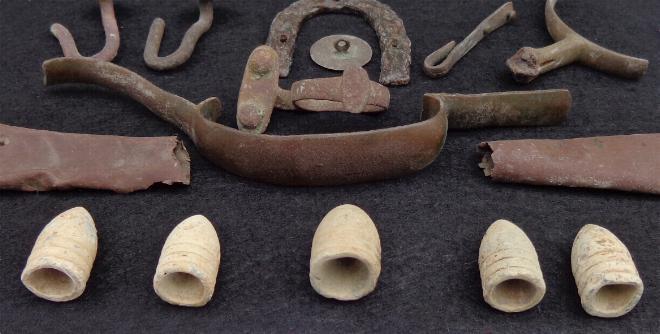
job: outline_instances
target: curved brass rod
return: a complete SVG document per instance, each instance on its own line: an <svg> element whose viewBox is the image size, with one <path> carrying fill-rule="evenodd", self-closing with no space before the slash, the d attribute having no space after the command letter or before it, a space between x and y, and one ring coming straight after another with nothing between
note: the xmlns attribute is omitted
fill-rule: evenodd
<svg viewBox="0 0 660 334"><path fill-rule="evenodd" d="M155 70L167 70L175 68L183 64L191 57L196 45L199 40L212 26L214 13L212 0L199 0L199 11L200 13L198 21L187 30L178 49L168 56L162 57L158 56L165 29L165 21L160 18L156 18L152 23L146 43L143 57L147 66Z"/></svg>
<svg viewBox="0 0 660 334"><path fill-rule="evenodd" d="M120 44L120 36L114 9L113 0L98 0L106 39L104 48L98 53L90 57L92 58L107 61L112 61L117 55ZM68 28L58 23L54 23L50 28L51 33L57 38L63 51L65 57L74 57L78 58L83 57L78 50L74 39Z"/></svg>
<svg viewBox="0 0 660 334"><path fill-rule="evenodd" d="M576 62L607 73L630 79L637 79L644 75L648 68L648 60L629 56L607 49L588 40L577 33L565 24L557 14L555 10L556 0L547 0L545 8L545 15L547 28L551 36L557 42L552 45L537 49L529 47L523 47L506 62L517 81L525 83L530 82L542 74L557 68Z"/></svg>
<svg viewBox="0 0 660 334"><path fill-rule="evenodd" d="M442 77L448 74L455 64L473 48L485 37L505 24L512 21L517 16L512 2L507 2L490 15L477 26L462 42L457 45L455 41L451 41L439 49L430 54L424 61L424 71L429 77L436 78Z"/></svg>
<svg viewBox="0 0 660 334"><path fill-rule="evenodd" d="M448 114L456 114L458 125L465 127L496 125L549 125L565 118L570 101L570 94L564 90L498 93L473 95L441 94L427 94L424 98L424 109L421 122L408 125L371 131L343 133L280 136L248 133L213 122L219 116L221 105L217 98L211 98L197 105L157 87L137 74L117 65L90 59L56 58L43 63L45 85L64 83L86 83L99 85L124 93L142 104L161 118L177 126L189 136L204 156L227 171L248 178L279 185L311 186L349 184L394 178L417 172L433 162L443 146L449 125ZM472 111L475 117L468 117Z"/></svg>

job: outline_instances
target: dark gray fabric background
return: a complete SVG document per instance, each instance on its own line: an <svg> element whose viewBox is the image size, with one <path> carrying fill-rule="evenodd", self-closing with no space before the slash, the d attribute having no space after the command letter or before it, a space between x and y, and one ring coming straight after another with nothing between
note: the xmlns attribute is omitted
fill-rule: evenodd
<svg viewBox="0 0 660 334"><path fill-rule="evenodd" d="M192 185L188 187L159 187L126 196L102 191L76 191L41 193L0 192L0 333L57 332L382 332L657 333L660 327L660 202L657 196L606 191L496 184L481 175L475 145L484 140L527 138L556 138L660 132L660 3L656 0L559 1L558 12L573 28L594 41L620 52L651 60L649 73L639 81L623 80L576 65L548 73L527 86L514 83L504 63L520 46L545 46L552 43L544 25L542 0L516 0L520 20L491 34L458 64L446 79L432 80L424 76L420 65L427 54L454 38L459 41L504 1L386 1L402 16L413 44L412 84L391 89L391 109L379 116L276 111L268 132L279 134L320 133L374 129L416 122L421 109L421 96L427 92L472 93L559 88L569 88L575 101L568 121L558 127L451 131L438 161L416 175L383 182L328 188L292 188L271 186L236 177L207 162L185 137L192 159ZM43 88L40 62L61 55L61 49L48 30L50 23L61 22L72 30L82 54L91 55L102 47L103 35L96 1L0 0L0 123L66 132L139 136L182 135L174 127L156 118L135 102L104 89L79 85ZM252 49L265 41L271 20L289 1L215 1L216 17L212 30L202 39L189 62L178 70L160 73L147 69L142 60L143 45L152 19L161 15L168 23L163 52L175 50L185 29L198 17L195 1L116 0L122 43L116 63L138 72L165 89L197 102L214 95L226 104L221 122L235 127L235 106L245 61ZM376 222L382 241L382 274L376 292L357 302L341 303L319 297L308 284L308 264L312 238L317 225L330 208L350 202L363 207ZM57 304L38 299L22 286L19 276L38 233L56 214L75 206L85 206L94 216L99 233L99 252L85 293L75 302ZM622 319L606 320L590 317L582 310L570 267L571 244L580 227L589 223L602 225L616 234L628 245L646 286L640 305ZM520 314L504 314L490 308L482 299L477 260L479 242L490 222L507 217L524 229L536 246L547 285L547 294L539 306ZM193 214L203 214L213 221L222 242L222 263L214 298L205 308L195 309L178 308L162 302L152 291L152 279L163 242L176 223ZM374 48L374 59L367 67L372 79L377 79L381 59L376 36L360 17L347 15L326 15L307 22L298 41L292 73L281 85L287 88L293 80L335 75L313 64L307 52L314 41L329 34L350 33L367 40Z"/></svg>

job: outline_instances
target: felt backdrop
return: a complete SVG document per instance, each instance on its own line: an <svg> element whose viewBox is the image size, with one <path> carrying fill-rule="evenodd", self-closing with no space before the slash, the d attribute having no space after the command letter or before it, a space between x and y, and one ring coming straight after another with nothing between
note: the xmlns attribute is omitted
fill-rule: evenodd
<svg viewBox="0 0 660 334"><path fill-rule="evenodd" d="M648 74L638 81L624 80L576 65L549 72L527 86L515 83L503 62L522 46L548 46L552 41L545 28L542 0L515 0L519 20L494 32L458 63L446 78L432 81L421 72L424 56L453 39L459 41L504 1L500 0L448 1L389 1L403 19L413 46L412 82L408 86L391 88L391 109L377 116L276 111L268 131L275 134L323 133L375 129L417 122L425 92L473 93L561 88L569 88L575 101L568 121L557 127L450 131L446 145L436 162L416 175L383 182L326 188L292 188L266 185L231 175L204 159L186 137L185 142L192 158L192 186L160 186L128 196L101 191L74 191L43 193L0 192L0 333L41 332L391 332L649 333L660 329L660 197L610 191L495 184L485 177L477 166L476 144L489 139L559 138L660 132L660 2L656 0L559 1L558 12L576 31L607 48L651 60ZM71 30L83 55L96 54L104 40L96 1L48 1L0 0L0 123L65 132L138 136L163 136L181 133L132 100L98 87L79 85L43 88L40 62L62 55L58 43L48 32L49 24L59 21ZM225 111L219 122L235 126L235 105L245 62L251 50L265 41L272 18L290 1L215 1L215 21L211 31L203 37L189 62L177 70L161 73L147 69L141 57L151 21L160 15L168 23L161 55L173 51L198 14L194 0L116 0L122 43L116 63L137 72L165 89L197 102L214 95L224 101ZM376 291L360 301L345 303L324 299L314 292L308 281L308 263L314 229L329 210L347 202L364 208L377 224L382 242L382 273ZM95 219L99 234L99 252L85 293L76 301L59 305L37 298L21 285L19 276L39 231L56 215L74 206L85 206ZM646 287L641 303L627 316L609 321L589 316L582 310L570 267L571 244L578 230L588 222L609 228L629 247ZM164 240L175 225L193 214L203 214L214 223L222 242L222 262L214 299L203 309L189 309L167 305L153 293L152 279ZM492 309L483 301L477 261L480 240L490 223L500 218L510 219L524 230L536 246L547 285L546 297L535 309L519 314L505 314ZM372 79L379 77L380 57L376 35L360 16L326 15L309 20L299 36L291 76L280 83L288 88L293 80L336 75L313 64L307 52L314 41L329 34L349 33L367 40L375 50L372 62L366 67Z"/></svg>

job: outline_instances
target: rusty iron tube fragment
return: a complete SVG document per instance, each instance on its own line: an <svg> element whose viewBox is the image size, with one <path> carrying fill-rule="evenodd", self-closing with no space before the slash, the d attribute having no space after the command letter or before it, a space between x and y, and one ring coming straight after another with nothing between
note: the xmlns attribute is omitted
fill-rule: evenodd
<svg viewBox="0 0 660 334"><path fill-rule="evenodd" d="M175 137L138 138L101 135L73 134L23 128L0 124L0 189L7 189L33 192L79 188L107 190L123 193L146 189L156 183L173 184L178 183L190 185L190 160L183 143Z"/></svg>
<svg viewBox="0 0 660 334"><path fill-rule="evenodd" d="M98 0L101 16L106 38L105 45L101 51L90 57L97 59L107 61L112 61L117 55L120 44L120 37L119 30L115 14L113 0ZM83 57L78 50L74 39L68 28L58 23L54 23L50 28L51 33L57 38L59 42L65 57Z"/></svg>
<svg viewBox="0 0 660 334"><path fill-rule="evenodd" d="M438 155L444 143L448 126L447 114L465 108L477 108L487 105L496 114L512 107L510 101L519 108L535 101L540 95L554 94L546 92L521 92L468 95L446 94L427 94L424 98L424 108L421 122L408 125L371 131L325 134L279 136L247 133L214 122L220 111L220 101L213 97L198 105L160 89L135 73L114 64L88 59L59 58L46 61L43 66L46 85L65 83L81 83L96 84L126 94L144 105L158 116L177 126L189 136L204 156L227 171L248 178L273 184L299 186L314 186L348 184L394 178L417 172L432 163Z"/></svg>
<svg viewBox="0 0 660 334"><path fill-rule="evenodd" d="M146 43L143 58L148 67L155 70L168 70L173 69L185 63L192 55L198 41L212 26L214 13L212 0L199 0L199 19L186 32L178 49L168 56L162 57L158 56L162 40L165 30L165 21L160 18L156 18L152 23Z"/></svg>
<svg viewBox="0 0 660 334"><path fill-rule="evenodd" d="M390 7L376 0L298 0L276 15L272 23L266 44L275 49L279 56L279 68L281 77L287 77L291 67L296 40L301 27L306 20L319 14L331 12L347 12L362 15L370 24L378 36L382 55L381 60L382 67L379 82L385 85L407 85L410 80L411 43L408 37L402 20Z"/></svg>
<svg viewBox="0 0 660 334"><path fill-rule="evenodd" d="M524 83L530 82L542 74L557 68L576 62L603 72L630 79L638 79L646 73L649 64L648 60L624 55L595 44L577 33L562 21L555 11L556 0L546 0L545 15L547 28L555 43L549 46L537 49L528 47L523 47L506 62L517 81Z"/></svg>
<svg viewBox="0 0 660 334"><path fill-rule="evenodd" d="M485 142L478 145L484 156L479 165L487 176L496 181L528 184L609 189L656 194L660 194L660 154L656 154L660 146L660 134L640 134L636 135L611 136L557 140L518 140Z"/></svg>
<svg viewBox="0 0 660 334"><path fill-rule="evenodd" d="M517 15L512 2L507 2L490 15L477 26L462 42L457 45L455 41L451 41L441 48L430 54L424 61L424 71L429 77L436 78L442 77L448 74L455 64L472 49L484 38L497 29L515 19Z"/></svg>

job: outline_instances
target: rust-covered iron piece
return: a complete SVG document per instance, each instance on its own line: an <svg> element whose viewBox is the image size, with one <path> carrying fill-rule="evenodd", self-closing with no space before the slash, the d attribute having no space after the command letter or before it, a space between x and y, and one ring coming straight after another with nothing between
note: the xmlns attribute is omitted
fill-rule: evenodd
<svg viewBox="0 0 660 334"><path fill-rule="evenodd" d="M517 81L524 83L530 82L545 72L576 62L607 73L630 79L637 79L644 75L648 68L648 60L624 55L602 47L588 40L574 31L560 19L555 10L556 0L546 0L545 17L548 31L556 43L539 49L527 47L522 48L506 62Z"/></svg>
<svg viewBox="0 0 660 334"><path fill-rule="evenodd" d="M125 193L146 189L157 183L170 184L180 183L186 185L190 184L190 166L188 154L182 142L175 137L138 138L100 135L72 134L22 128L0 124L0 189L7 189L31 192L80 188L106 190Z"/></svg>
<svg viewBox="0 0 660 334"><path fill-rule="evenodd" d="M155 70L168 70L173 69L185 63L192 55L198 41L212 26L214 13L212 0L199 0L198 3L200 13L198 21L191 26L186 32L178 49L170 55L163 57L158 56L165 29L165 21L160 18L156 18L152 23L146 43L143 58L148 67Z"/></svg>
<svg viewBox="0 0 660 334"><path fill-rule="evenodd" d="M595 137L560 140L518 140L485 142L478 145L484 157L480 165L486 175L496 181L528 184L609 189L656 194L660 194L660 138L660 134L640 134L634 135Z"/></svg>
<svg viewBox="0 0 660 334"><path fill-rule="evenodd" d="M120 45L120 37L119 30L115 14L113 0L98 0L103 25L105 33L105 45L101 51L90 57L105 61L112 61L117 55ZM65 57L83 57L78 50L73 36L67 28L59 23L54 23L50 28L51 33L57 38L59 42Z"/></svg>
<svg viewBox="0 0 660 334"><path fill-rule="evenodd" d="M344 71L342 77L301 80L293 83L290 91L279 88L278 63L278 55L275 50L268 46L260 46L253 51L248 60L245 70L238 100L237 113L237 123L240 130L255 133L264 133L270 121L274 107L285 110L293 110L297 108L309 111L339 111L355 113L382 112L388 108L390 99L389 90L384 86L370 80L366 71L358 66L353 66Z"/></svg>
<svg viewBox="0 0 660 334"><path fill-rule="evenodd" d="M473 48L484 38L497 29L515 19L516 13L512 2L507 2L499 8L479 24L462 42L457 45L455 41L451 41L439 49L430 54L424 61L424 71L429 77L436 78L442 77L448 74L455 64Z"/></svg>
<svg viewBox="0 0 660 334"><path fill-rule="evenodd" d="M279 69L281 77L287 77L292 63L295 44L300 29L305 20L320 14L330 12L347 12L360 14L368 21L378 35L382 57L381 62L382 67L379 82L385 85L407 85L410 80L411 43L408 37L402 20L390 7L375 0L299 0L277 14L271 25L269 36L266 44L275 49L279 56Z"/></svg>
<svg viewBox="0 0 660 334"><path fill-rule="evenodd" d="M162 90L138 75L124 68L110 63L87 59L58 58L46 61L43 66L46 85L65 83L86 83L100 85L126 94L144 105L155 114L178 127L188 135L204 156L227 171L248 178L264 182L283 185L304 186L338 185L389 179L417 172L432 163L439 153L444 143L448 126L447 114L458 112L468 113L472 110L478 113L486 107L493 113L508 113L520 115L542 113L549 108L543 104L562 96L560 91L514 92L470 95L446 94L427 94L424 98L424 108L421 121L413 124L378 130L344 133L281 136L248 133L213 122L219 116L221 105L217 98L210 98L198 105ZM473 123L483 127L494 119L475 118ZM531 110L527 114L521 110Z"/></svg>

